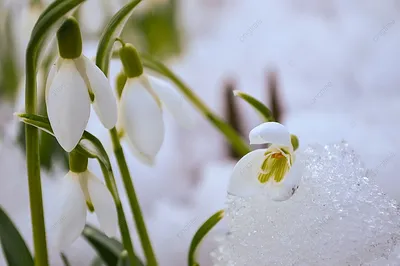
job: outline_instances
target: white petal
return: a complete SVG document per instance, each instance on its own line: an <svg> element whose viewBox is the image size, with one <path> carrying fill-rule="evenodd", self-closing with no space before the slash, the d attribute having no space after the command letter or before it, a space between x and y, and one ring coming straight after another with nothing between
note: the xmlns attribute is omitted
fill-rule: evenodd
<svg viewBox="0 0 400 266"><path fill-rule="evenodd" d="M46 84L45 97L47 101L48 91L49 89L54 79L54 78L58 72L62 64L63 60L60 56L59 58L56 59L56 60L53 64L51 68L47 77Z"/></svg>
<svg viewBox="0 0 400 266"><path fill-rule="evenodd" d="M184 97L179 94L170 84L162 80L152 76L148 76L149 81L154 91L157 95L162 103L166 108L182 126L187 127L192 127L194 123L193 118L190 114L191 114L188 103L185 101Z"/></svg>
<svg viewBox="0 0 400 266"><path fill-rule="evenodd" d="M290 134L285 126L279 123L275 122L266 122L252 129L249 135L250 144L260 144L269 143L291 147L291 143Z"/></svg>
<svg viewBox="0 0 400 266"><path fill-rule="evenodd" d="M245 197L251 196L256 194L264 185L258 181L258 172L262 164L264 157L265 149L258 149L247 154L241 158L234 168L228 189L228 193L238 196Z"/></svg>
<svg viewBox="0 0 400 266"><path fill-rule="evenodd" d="M85 173L88 179L88 188L89 194L95 210L100 226L104 233L110 237L116 235L118 223L117 213L112 196L110 192L101 181L90 172L86 171Z"/></svg>
<svg viewBox="0 0 400 266"><path fill-rule="evenodd" d="M90 102L88 92L84 82L77 70L73 61L64 59L59 71L54 78L48 92L47 101L47 113L56 138L65 151L70 152L78 143L86 127L90 114Z"/></svg>
<svg viewBox="0 0 400 266"><path fill-rule="evenodd" d="M154 98L143 86L137 78L132 79L128 79L121 97L120 114L121 123L125 134L136 151L140 154L139 158L145 163L153 162L155 157L160 149L164 138L164 125L162 117L162 111ZM146 161L142 159L146 157Z"/></svg>
<svg viewBox="0 0 400 266"><path fill-rule="evenodd" d="M289 171L282 181L278 184L274 182L269 182L267 185L267 189L268 193L272 200L277 201L284 201L292 197L297 190L300 184L304 168L303 164L300 161L296 160L293 164Z"/></svg>
<svg viewBox="0 0 400 266"><path fill-rule="evenodd" d="M70 172L64 177L63 184L63 191L60 195L60 197L63 201L62 208L62 214L61 216L51 229L55 230L57 237L57 244L59 249L63 250L69 247L79 236L83 230L86 222L86 210L85 199L78 180L79 176L75 173Z"/></svg>
<svg viewBox="0 0 400 266"><path fill-rule="evenodd" d="M86 83L91 89L95 96L93 104L94 109L99 118L102 123L107 129L111 129L116 125L117 119L117 103L111 87L107 78L104 74L94 63L84 56L82 56L75 60L77 68L81 74Z"/></svg>

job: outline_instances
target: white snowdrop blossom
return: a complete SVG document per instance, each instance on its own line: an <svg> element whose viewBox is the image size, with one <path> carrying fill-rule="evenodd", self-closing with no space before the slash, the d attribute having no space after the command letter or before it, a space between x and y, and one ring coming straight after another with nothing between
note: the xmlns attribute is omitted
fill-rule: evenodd
<svg viewBox="0 0 400 266"><path fill-rule="evenodd" d="M163 111L165 107L182 126L187 126L192 123L188 105L184 100L168 83L144 73L140 62L132 66L133 59L125 63L124 60L135 57L140 60L136 54L136 50L133 50L133 54L128 53L125 59L121 54L121 60L124 65L124 72L126 73L127 79L121 95L119 104L118 127L119 131L128 139L133 152L139 160L148 165L152 165L156 156L160 149L164 139L164 130ZM126 44L121 50L125 48L130 49L132 53L133 46ZM125 65L132 64L129 66Z"/></svg>
<svg viewBox="0 0 400 266"><path fill-rule="evenodd" d="M117 231L118 221L116 209L111 194L101 181L88 170L81 172L76 172L70 171L65 175L62 186L63 192L61 195L63 201L60 215L55 226L55 232L57 245L60 250L66 249L79 237L83 230L86 222L87 206L95 212L101 228L107 236L115 236Z"/></svg>
<svg viewBox="0 0 400 266"><path fill-rule="evenodd" d="M228 190L228 194L244 197L252 196L258 193L263 189L267 189L272 200L279 201L283 201L289 199L295 192L298 188L302 174L302 166L300 162L296 162L290 134L284 125L274 122L266 122L254 128L249 134L250 144L263 144L267 143L271 145L266 149L257 149L247 154L241 158L234 168Z"/></svg>
<svg viewBox="0 0 400 266"><path fill-rule="evenodd" d="M76 21L69 19L61 27L57 34L60 53L60 56L52 67L47 79L46 90L46 99L47 113L55 136L57 140L64 149L69 152L77 145L87 125L90 115L90 104L92 103L95 111L103 125L108 129L112 128L116 125L117 119L117 104L110 85L104 73L90 60L81 54L81 43L74 47L71 43L74 36L80 41L80 31Z"/></svg>

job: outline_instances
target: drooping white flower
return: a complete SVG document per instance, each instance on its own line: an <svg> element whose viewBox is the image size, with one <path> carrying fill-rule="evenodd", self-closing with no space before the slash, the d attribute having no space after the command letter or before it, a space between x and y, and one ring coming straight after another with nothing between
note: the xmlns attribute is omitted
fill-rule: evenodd
<svg viewBox="0 0 400 266"><path fill-rule="evenodd" d="M86 223L87 205L94 209L101 228L104 233L109 236L115 236L118 222L117 214L111 194L101 181L88 170L78 173L77 172L69 171L64 178L63 183L63 199L62 212L55 225L55 231L58 248L62 250L70 246L79 236L82 232Z"/></svg>
<svg viewBox="0 0 400 266"><path fill-rule="evenodd" d="M165 82L161 80L143 73L141 63L132 64L135 60L131 58L139 59L132 45L127 44L121 49L129 49L128 53L121 55L121 59L124 65L125 72L128 78L122 91L119 105L118 128L127 138L135 155L144 163L151 165L160 149L164 139L164 133L163 110L165 108L173 115L175 119L183 125L187 125L192 123L187 104L179 94Z"/></svg>
<svg viewBox="0 0 400 266"><path fill-rule="evenodd" d="M73 38L74 33L78 35L77 39L80 39L80 34L79 27L74 19L67 19L57 34L60 52L60 56L56 61L49 73L46 86L46 99L47 113L56 138L62 147L68 152L72 150L78 143L87 125L90 114L90 104L92 103L95 111L103 125L108 129L113 128L117 121L117 104L108 80L101 70L91 61L81 54L81 45L77 48L71 47L71 41L67 38Z"/></svg>
<svg viewBox="0 0 400 266"><path fill-rule="evenodd" d="M229 187L227 192L233 195L244 197L252 196L260 192L261 189L267 189L269 194L274 201L283 201L288 199L294 194L298 187L302 176L302 167L301 163L296 161L290 134L284 125L274 122L267 122L256 127L249 133L250 144L272 144L266 149L258 149L249 153L239 160L233 171Z"/></svg>

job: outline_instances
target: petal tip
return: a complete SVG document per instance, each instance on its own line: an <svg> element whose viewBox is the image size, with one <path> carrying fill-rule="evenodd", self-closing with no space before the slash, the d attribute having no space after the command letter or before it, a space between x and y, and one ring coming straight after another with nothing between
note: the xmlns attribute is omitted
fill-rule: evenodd
<svg viewBox="0 0 400 266"><path fill-rule="evenodd" d="M64 141L62 140L58 137L56 137L57 141L62 148L67 152L71 152L78 144L80 139L76 141Z"/></svg>

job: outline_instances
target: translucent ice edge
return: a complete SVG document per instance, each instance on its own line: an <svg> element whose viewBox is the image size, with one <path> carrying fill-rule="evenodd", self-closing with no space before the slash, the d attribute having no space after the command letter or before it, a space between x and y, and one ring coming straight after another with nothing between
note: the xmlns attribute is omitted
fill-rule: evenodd
<svg viewBox="0 0 400 266"><path fill-rule="evenodd" d="M400 238L400 214L396 202L390 199L370 180L366 176L366 171L358 157L347 143L343 143L325 146L315 145L309 147L298 155L298 159L304 163L306 168L300 188L292 198L284 202L272 202L267 195L260 195L250 198L228 197L227 217L231 233L220 240L220 247L211 254L215 265L251 265L352 265L400 265L398 242Z"/></svg>

